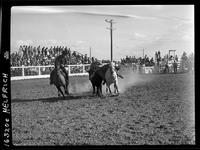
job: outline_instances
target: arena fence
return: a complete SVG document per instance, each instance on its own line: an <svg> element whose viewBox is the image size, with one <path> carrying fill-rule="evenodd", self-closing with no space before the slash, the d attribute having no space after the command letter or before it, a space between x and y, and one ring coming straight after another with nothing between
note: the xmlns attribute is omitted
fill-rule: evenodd
<svg viewBox="0 0 200 150"><path fill-rule="evenodd" d="M135 63L131 63L133 64L127 66L127 67L131 67L135 72L139 73L150 74L159 72L163 72L161 71L164 70L165 66L165 63L160 65L160 67L156 66L143 66ZM170 61L168 63L169 68L169 72L173 72L173 63L174 62ZM178 61L177 64L177 70L180 71L180 63L182 62Z"/></svg>
<svg viewBox="0 0 200 150"><path fill-rule="evenodd" d="M53 64L48 66L25 66L15 67L11 67L11 81L14 80L32 79L41 78L48 78L50 77L50 73L54 68ZM66 68L68 71L68 75L71 76L79 76L88 75L88 72L87 74L86 69L91 65L89 64L83 64L79 65L70 65L66 66Z"/></svg>
<svg viewBox="0 0 200 150"><path fill-rule="evenodd" d="M14 80L32 79L41 78L48 78L50 77L50 73L54 68L53 64L48 66L27 66L11 67L11 81ZM68 71L68 75L71 76L82 76L86 75L87 77L88 73L85 71L89 68L90 64L83 64L79 65L70 65L66 66L66 68ZM155 66L140 66L136 64L131 64L133 65L127 67L130 67L137 72L148 74L154 73L156 69ZM180 62L178 62L178 69L179 71L180 63Z"/></svg>

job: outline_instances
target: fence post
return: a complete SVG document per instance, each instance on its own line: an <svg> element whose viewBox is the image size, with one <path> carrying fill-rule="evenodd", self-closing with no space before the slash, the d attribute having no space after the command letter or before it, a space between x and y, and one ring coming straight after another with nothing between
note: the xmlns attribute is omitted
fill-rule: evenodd
<svg viewBox="0 0 200 150"><path fill-rule="evenodd" d="M83 66L83 73L85 73L85 65L81 65Z"/></svg>
<svg viewBox="0 0 200 150"><path fill-rule="evenodd" d="M68 66L68 76L72 75L71 74L71 68L69 64Z"/></svg>
<svg viewBox="0 0 200 150"><path fill-rule="evenodd" d="M39 66L39 77L41 74L41 66Z"/></svg>
<svg viewBox="0 0 200 150"><path fill-rule="evenodd" d="M24 78L24 65L22 65L22 75Z"/></svg>

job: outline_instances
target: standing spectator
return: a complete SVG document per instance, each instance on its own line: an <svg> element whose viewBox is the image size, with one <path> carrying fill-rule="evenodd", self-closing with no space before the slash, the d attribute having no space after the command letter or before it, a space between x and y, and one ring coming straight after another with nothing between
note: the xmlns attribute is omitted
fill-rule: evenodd
<svg viewBox="0 0 200 150"><path fill-rule="evenodd" d="M188 58L186 52L183 52L181 59L181 67L182 71L185 71L186 67L187 69L188 63Z"/></svg>
<svg viewBox="0 0 200 150"><path fill-rule="evenodd" d="M178 56L176 54L175 58L175 61L178 61Z"/></svg>
<svg viewBox="0 0 200 150"><path fill-rule="evenodd" d="M158 55L156 50L155 57L156 62L158 59Z"/></svg>
<svg viewBox="0 0 200 150"><path fill-rule="evenodd" d="M160 62L161 61L161 57L160 52L159 50L157 55L158 55L157 61Z"/></svg>
<svg viewBox="0 0 200 150"><path fill-rule="evenodd" d="M174 59L173 65L174 73L177 73L177 64L175 60Z"/></svg>

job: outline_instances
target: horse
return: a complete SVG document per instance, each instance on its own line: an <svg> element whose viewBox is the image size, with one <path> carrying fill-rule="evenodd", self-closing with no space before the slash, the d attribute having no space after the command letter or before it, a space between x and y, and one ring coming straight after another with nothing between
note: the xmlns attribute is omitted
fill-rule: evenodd
<svg viewBox="0 0 200 150"><path fill-rule="evenodd" d="M57 73L57 72L55 68L51 71L50 76L50 85L54 84L56 87L58 91L58 96L60 96L60 92L65 99L65 96L62 90L61 91L61 87L63 87L65 91L65 94L69 95L68 89L69 81L67 81L63 72L61 70L60 72L62 73L58 74Z"/></svg>

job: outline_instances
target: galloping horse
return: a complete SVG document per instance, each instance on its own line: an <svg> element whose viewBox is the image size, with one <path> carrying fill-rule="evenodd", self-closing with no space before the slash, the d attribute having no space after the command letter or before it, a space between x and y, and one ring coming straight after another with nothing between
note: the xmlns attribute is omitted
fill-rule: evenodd
<svg viewBox="0 0 200 150"><path fill-rule="evenodd" d="M58 96L60 96L60 92L64 98L65 97L63 91L62 92L61 87L63 87L65 91L66 94L69 95L68 89L69 81L66 81L66 79L63 72L61 70L60 72L62 73L58 74L57 73L57 72L55 68L54 68L50 74L50 85L53 84L55 85L58 91Z"/></svg>

